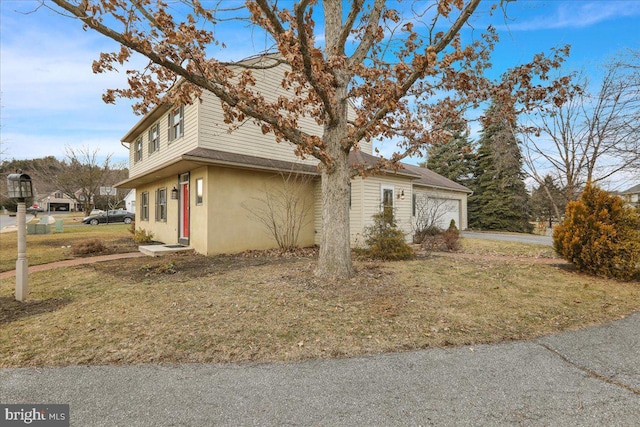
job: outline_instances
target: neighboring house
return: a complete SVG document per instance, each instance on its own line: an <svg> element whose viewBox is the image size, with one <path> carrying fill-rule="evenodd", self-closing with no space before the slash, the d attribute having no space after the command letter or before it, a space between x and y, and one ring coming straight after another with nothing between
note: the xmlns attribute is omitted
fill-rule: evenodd
<svg viewBox="0 0 640 427"><path fill-rule="evenodd" d="M617 194L624 199L627 204L633 207L637 207L640 206L640 184L639 184Z"/></svg>
<svg viewBox="0 0 640 427"><path fill-rule="evenodd" d="M220 102L212 94L204 92L200 102L182 106L159 105L142 118L121 140L130 146L129 178L115 186L136 189L136 226L154 234L154 239L165 243L189 245L198 252L209 255L277 247L276 242L249 213L254 203L272 189L282 188L282 174L295 173L309 178L304 185L306 201L312 206L308 223L302 227L298 241L299 246L319 245L321 222L321 189L316 158L302 160L295 156L293 144L285 142L277 143L273 135L262 133L260 127L248 121L232 132L228 131L229 125L224 123ZM448 210L438 222L445 229L453 218L460 229L467 228L467 200L470 190L426 169L405 165L405 169L363 178L355 173L351 183L351 200L350 223L352 245L361 243L363 228L372 223L372 215L386 207L393 209L397 223L411 241L413 217L416 203L426 196L444 202L440 205ZM255 72L256 89L274 97L288 94L280 86L282 67L274 67ZM373 166L377 161L370 142L362 142L359 151L350 153L350 163L364 167ZM321 135L322 129L311 117L299 119L299 125L306 133ZM264 57L246 61L270 60Z"/></svg>
<svg viewBox="0 0 640 427"><path fill-rule="evenodd" d="M55 191L47 195L38 197L35 203L46 212L67 211L72 211L77 210L76 201L61 191Z"/></svg>
<svg viewBox="0 0 640 427"><path fill-rule="evenodd" d="M125 210L126 210L131 213L135 213L136 211L136 193L135 189L131 189L124 198L125 206Z"/></svg>
<svg viewBox="0 0 640 427"><path fill-rule="evenodd" d="M74 194L77 201L75 210L78 211L85 211L86 205L89 204L89 207L93 207L95 203L94 204L94 200L93 196L91 196L88 201L87 198L85 194L84 194L82 190L77 190Z"/></svg>

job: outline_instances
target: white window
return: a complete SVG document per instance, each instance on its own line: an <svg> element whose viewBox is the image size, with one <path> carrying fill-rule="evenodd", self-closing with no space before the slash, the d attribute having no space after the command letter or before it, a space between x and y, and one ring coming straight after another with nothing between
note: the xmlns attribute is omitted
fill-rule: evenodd
<svg viewBox="0 0 640 427"><path fill-rule="evenodd" d="M184 109L182 106L171 111L168 117L168 139L170 142L175 140L183 136L184 132Z"/></svg>
<svg viewBox="0 0 640 427"><path fill-rule="evenodd" d="M159 150L160 148L160 137L159 139L160 126L159 124L155 124L149 131L149 138L148 151L150 154Z"/></svg>
<svg viewBox="0 0 640 427"><path fill-rule="evenodd" d="M417 196L414 192L412 195L412 216L416 217L416 212Z"/></svg>
<svg viewBox="0 0 640 427"><path fill-rule="evenodd" d="M203 203L203 192L204 194L203 185L203 179L201 178L197 178L196 181L196 205L202 205Z"/></svg>
<svg viewBox="0 0 640 427"><path fill-rule="evenodd" d="M138 162L138 161L142 160L142 138L140 138L135 141L134 146L134 162Z"/></svg>

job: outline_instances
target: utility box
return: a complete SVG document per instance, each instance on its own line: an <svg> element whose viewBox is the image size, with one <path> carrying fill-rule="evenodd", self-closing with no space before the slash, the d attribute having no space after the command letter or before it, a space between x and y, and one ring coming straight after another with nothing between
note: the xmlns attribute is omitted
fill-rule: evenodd
<svg viewBox="0 0 640 427"><path fill-rule="evenodd" d="M63 232L63 220L61 219L57 219L55 223L55 229L57 233L59 233Z"/></svg>
<svg viewBox="0 0 640 427"><path fill-rule="evenodd" d="M27 225L27 232L29 235L44 234L48 234L51 232L49 224L45 224L37 223L34 224L30 223L28 224Z"/></svg>

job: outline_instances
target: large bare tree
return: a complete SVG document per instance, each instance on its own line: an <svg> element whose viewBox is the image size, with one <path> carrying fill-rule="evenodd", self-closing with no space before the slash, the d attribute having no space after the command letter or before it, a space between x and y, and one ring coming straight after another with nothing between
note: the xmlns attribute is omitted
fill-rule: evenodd
<svg viewBox="0 0 640 427"><path fill-rule="evenodd" d="M563 203L577 199L587 182L602 183L623 172L631 173L640 171L640 51L629 51L605 65L602 80L596 89L589 92L589 81L584 76L578 88L573 88L565 103L554 105L531 117L530 126L524 134L524 153L528 173L543 187L548 173L560 183L566 198ZM555 200L549 191L550 202Z"/></svg>
<svg viewBox="0 0 640 427"><path fill-rule="evenodd" d="M93 207L95 197L99 195L100 186L112 185L116 181L112 175L118 172L111 169L111 155L106 155L103 161L99 160L99 149L87 147L74 148L68 145L65 150L65 158L59 171L41 168L37 172L41 177L49 182L54 189L62 192L82 206L84 211L88 216Z"/></svg>
<svg viewBox="0 0 640 427"><path fill-rule="evenodd" d="M130 88L108 90L104 97L107 102L123 97L140 99L134 108L141 114L160 102L194 103L203 91L209 91L219 98L229 123L252 120L266 132L293 143L298 157L316 157L320 161L322 197L322 225L320 251L316 274L323 277L347 277L353 274L349 236L349 181L352 173L346 156L363 141L387 139L397 142L397 152L380 162L380 167L394 167L404 157L417 154L428 144L447 137L443 129L449 123L458 122L466 106L477 105L490 97L515 96L525 107L546 97L550 90L561 90L567 81L556 81L545 87L533 84L536 75L545 80L550 70L559 66L568 49L559 49L550 56L538 55L531 62L508 71L498 85L484 77L497 36L492 26L478 32L470 24L473 16L479 12L480 0L440 0L400 2L383 0L303 0L287 2L272 0L248 0L243 3L225 2L135 0L41 0L47 5L81 20L82 24L118 42L122 46L118 52L103 53L94 64L94 72L110 71L123 64L136 52L149 59L145 69L128 71ZM254 88L254 69L266 66L258 60L255 65L242 68L215 58L209 53L226 43L218 37L217 27L236 20L247 34L261 34L268 43L266 51L279 53L280 62L290 67L280 83L291 95L271 102ZM297 124L301 116L313 117L323 130L321 136L306 134ZM502 13L495 7L482 11L487 16ZM355 110L353 116L348 116L349 107Z"/></svg>

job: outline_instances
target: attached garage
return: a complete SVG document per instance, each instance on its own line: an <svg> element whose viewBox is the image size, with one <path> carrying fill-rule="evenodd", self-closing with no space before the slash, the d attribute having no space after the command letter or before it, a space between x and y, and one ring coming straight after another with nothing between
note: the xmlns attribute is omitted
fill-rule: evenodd
<svg viewBox="0 0 640 427"><path fill-rule="evenodd" d="M49 203L49 209L51 212L62 211L70 211L71 209L71 204L69 203L56 203L53 202Z"/></svg>
<svg viewBox="0 0 640 427"><path fill-rule="evenodd" d="M454 220L457 227L461 230L468 228L467 213L467 198L473 191L428 169L410 165L403 166L410 171L419 174L422 178L412 181L413 195L412 217L415 221L417 217L427 215L431 221L439 227L445 229L449 227L450 221Z"/></svg>
<svg viewBox="0 0 640 427"><path fill-rule="evenodd" d="M451 222L451 220L455 220L456 227L459 227L462 222L461 211L460 207L461 203L461 200L449 199L438 198L434 198L435 201L442 209L441 215L439 215L436 222L438 227L444 229L448 228Z"/></svg>

